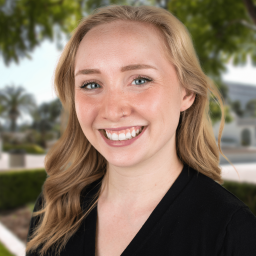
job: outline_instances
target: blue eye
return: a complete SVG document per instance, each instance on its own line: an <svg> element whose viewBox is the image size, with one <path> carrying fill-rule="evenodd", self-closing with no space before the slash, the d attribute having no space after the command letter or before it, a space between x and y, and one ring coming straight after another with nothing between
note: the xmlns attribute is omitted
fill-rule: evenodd
<svg viewBox="0 0 256 256"><path fill-rule="evenodd" d="M149 79L141 76L138 76L138 77L134 79L134 81L137 80L142 81L140 80L144 80L148 82L144 82L141 84L137 84L135 85L142 86L146 83L149 82L153 81L151 80L153 79Z"/></svg>
<svg viewBox="0 0 256 256"><path fill-rule="evenodd" d="M98 84L94 81L88 81L88 82L83 84L80 88L87 90L98 89L94 86L96 85L100 85ZM138 86L144 86L144 84L145 84L152 81L152 79L147 78L140 76L138 76L138 77L133 80L133 81L137 80L141 81L145 80L147 82L143 82L142 84L135 84ZM89 88L85 88L88 86L92 87L88 89Z"/></svg>
<svg viewBox="0 0 256 256"><path fill-rule="evenodd" d="M85 88L86 90L92 90L92 89L95 89L94 87L94 85L98 85L98 84L92 81L92 82L88 82L89 83L83 84L80 88ZM85 88L87 86L90 85L91 87L90 89ZM93 88L92 87L93 87ZM97 89L97 88L96 89Z"/></svg>

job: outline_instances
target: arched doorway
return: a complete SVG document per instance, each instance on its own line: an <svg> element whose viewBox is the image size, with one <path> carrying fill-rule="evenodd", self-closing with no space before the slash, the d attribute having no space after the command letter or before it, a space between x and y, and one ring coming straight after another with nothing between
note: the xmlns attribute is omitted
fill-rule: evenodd
<svg viewBox="0 0 256 256"><path fill-rule="evenodd" d="M250 130L246 128L247 129L242 130L241 135L241 145L246 146L252 145L251 144L251 134Z"/></svg>

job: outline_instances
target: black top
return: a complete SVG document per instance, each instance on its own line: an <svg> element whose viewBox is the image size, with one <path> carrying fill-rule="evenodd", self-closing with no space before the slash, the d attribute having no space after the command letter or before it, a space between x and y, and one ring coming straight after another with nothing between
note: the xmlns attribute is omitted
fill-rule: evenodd
<svg viewBox="0 0 256 256"><path fill-rule="evenodd" d="M183 170L130 243L120 256L168 256L166 255L175 256L256 256L256 218L248 207L234 195L227 190L222 186L208 177L188 166L185 164ZM62 252L60 256L95 256L95 243L97 211L97 205L87 217L81 225L78 231L71 238ZM82 202L82 207L86 207L86 199L89 200L98 189L102 178L92 183L88 190L85 198ZM29 235L36 221L32 217L29 231ZM41 193L37 200L35 208L40 205ZM39 254L35 254L28 253L26 256L35 256Z"/></svg>

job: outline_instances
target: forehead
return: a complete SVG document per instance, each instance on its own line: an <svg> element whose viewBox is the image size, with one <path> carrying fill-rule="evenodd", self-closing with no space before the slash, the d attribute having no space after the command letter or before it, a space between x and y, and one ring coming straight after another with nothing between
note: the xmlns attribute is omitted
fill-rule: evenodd
<svg viewBox="0 0 256 256"><path fill-rule="evenodd" d="M139 60L151 60L157 62L166 57L163 50L164 45L163 41L163 37L158 29L151 24L131 21L116 21L107 24L103 24L95 27L89 31L87 33L82 40L78 48L75 61L75 67L78 68L86 62L89 65L97 65L100 69L99 64L106 65L108 60L121 64L133 63Z"/></svg>

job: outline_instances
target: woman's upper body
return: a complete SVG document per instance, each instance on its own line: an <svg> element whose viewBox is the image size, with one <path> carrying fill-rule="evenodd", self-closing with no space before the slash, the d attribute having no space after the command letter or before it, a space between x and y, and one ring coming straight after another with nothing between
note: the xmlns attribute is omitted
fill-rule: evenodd
<svg viewBox="0 0 256 256"><path fill-rule="evenodd" d="M60 139L47 154L45 164L48 176L43 188L45 206L39 214L45 214L35 233L35 237L27 243L27 251L44 243L41 253L58 240L64 246L70 235L74 233L61 255L95 255L95 246L97 256L136 255L214 255L223 253L233 255L233 248L253 251L255 234L255 218L242 203L215 182L221 182L221 170L219 166L219 153L209 117L209 91L221 100L217 87L212 85L207 77L202 71L187 30L181 22L166 10L150 6L109 6L89 16L80 23L63 51L55 73L55 85L59 96L69 115L67 126ZM81 190L103 176L98 204L77 231L81 209L79 206ZM190 163L188 165L201 173L197 176L193 170L189 176L183 163ZM220 100L221 111L225 110ZM225 119L222 114L222 126ZM241 230L243 237L239 236Z"/></svg>
<svg viewBox="0 0 256 256"><path fill-rule="evenodd" d="M136 233L124 244L123 234L127 238L125 226L122 230L118 230L120 238L115 235L115 240L111 240L113 232L110 231L110 238L105 237L109 244L104 245L105 251L96 254L95 250L97 237L96 227L97 219L99 214L97 206L93 209L84 221L75 235L71 237L60 256L81 255L96 256L132 256L169 255L182 256L186 255L197 256L254 256L256 252L256 218L247 206L235 196L216 182L185 164L183 170L155 208ZM81 196L81 207L85 209L95 193L99 188L101 178L90 186ZM33 218L29 231L30 234L33 228L36 224L36 218ZM40 208L41 194L36 203L35 210ZM25 256L37 256L37 253L31 254L29 253Z"/></svg>

